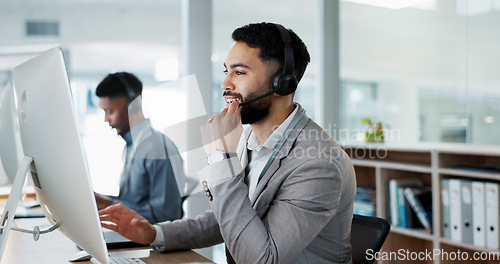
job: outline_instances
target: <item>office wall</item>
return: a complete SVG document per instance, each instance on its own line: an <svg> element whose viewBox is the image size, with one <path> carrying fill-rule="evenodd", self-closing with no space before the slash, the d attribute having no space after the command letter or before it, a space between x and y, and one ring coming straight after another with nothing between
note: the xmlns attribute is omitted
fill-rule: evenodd
<svg viewBox="0 0 500 264"><path fill-rule="evenodd" d="M70 67L73 74L99 72L103 73L122 68L141 73L151 78L154 74L155 57L176 56L180 45L180 2L176 1L138 4L133 1L126 1L117 6L116 2L106 1L100 3L45 1L43 3L33 2L29 4L16 3L12 1L10 5L0 3L0 50L8 48L14 52L22 54L31 49L37 51L41 50L40 44L60 44L72 58ZM59 36L26 36L26 21L45 22L57 22L59 26Z"/></svg>

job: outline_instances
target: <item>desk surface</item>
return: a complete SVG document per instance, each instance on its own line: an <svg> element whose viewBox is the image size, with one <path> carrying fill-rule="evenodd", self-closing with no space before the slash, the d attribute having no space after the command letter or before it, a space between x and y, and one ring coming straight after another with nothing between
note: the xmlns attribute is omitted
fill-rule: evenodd
<svg viewBox="0 0 500 264"><path fill-rule="evenodd" d="M25 264L35 263L39 264L50 263L97 263L97 261L73 262L69 262L70 258L80 251L74 243L57 230L50 233L41 235L39 241L34 241L32 234L22 233L11 230L8 237L7 244L1 262L3 264L10 264L14 263ZM110 256L115 257L138 257L149 264L198 263L214 263L193 251L183 251L168 253L160 253L155 251L148 247L136 249L130 249L110 250ZM48 223L44 218L33 218L29 219L15 219L15 225L19 227L31 229L33 226ZM42 231L47 228L41 227Z"/></svg>

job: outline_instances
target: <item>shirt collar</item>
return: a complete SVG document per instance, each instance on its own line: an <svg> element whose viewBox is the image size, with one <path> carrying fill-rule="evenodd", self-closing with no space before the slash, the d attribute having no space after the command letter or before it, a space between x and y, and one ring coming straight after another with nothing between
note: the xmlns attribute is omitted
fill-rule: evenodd
<svg viewBox="0 0 500 264"><path fill-rule="evenodd" d="M150 119L145 119L135 126L131 128L132 138L134 142L138 145L142 140L148 137L151 133L151 126L149 120Z"/></svg>
<svg viewBox="0 0 500 264"><path fill-rule="evenodd" d="M132 135L130 131L130 129L128 132L123 135L121 133L120 135L125 141L127 146L131 145L133 143L132 139Z"/></svg>
<svg viewBox="0 0 500 264"><path fill-rule="evenodd" d="M292 112L278 127L262 145L256 137L254 132L252 131L248 139L247 144L247 149L252 150L259 150L263 147L271 150L275 148L277 144L281 141L288 127L292 121L297 112L299 108L297 104L295 104L295 108Z"/></svg>
<svg viewBox="0 0 500 264"><path fill-rule="evenodd" d="M135 144L141 143L138 141L140 141L147 136L145 132L144 132L149 126L150 128L149 120L145 119L135 126L128 131L125 135L121 135L122 137L125 141L127 145L128 146L135 142L137 143Z"/></svg>

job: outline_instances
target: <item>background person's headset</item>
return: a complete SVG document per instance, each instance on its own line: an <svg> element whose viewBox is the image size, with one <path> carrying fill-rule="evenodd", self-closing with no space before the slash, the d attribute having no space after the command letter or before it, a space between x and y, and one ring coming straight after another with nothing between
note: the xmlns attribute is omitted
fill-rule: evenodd
<svg viewBox="0 0 500 264"><path fill-rule="evenodd" d="M252 99L246 101L239 104L241 106L254 102L261 99L274 93L284 96L294 93L298 86L298 82L296 77L293 72L294 68L294 55L293 51L291 38L289 33L287 29L283 26L279 24L274 24L278 29L280 33L284 46L284 63L283 70L276 73L273 79L273 83L272 85L273 91L264 94Z"/></svg>
<svg viewBox="0 0 500 264"><path fill-rule="evenodd" d="M124 75L126 74L122 72L116 72L118 73L113 73L112 76L116 78L125 88L127 93L128 98L129 98L128 102L129 106L131 102L138 96L134 90L126 79Z"/></svg>
<svg viewBox="0 0 500 264"><path fill-rule="evenodd" d="M113 128L119 128L124 125L124 124L129 118L128 112L128 108L134 99L138 96L134 90L124 76L125 74L121 72L110 74L116 79L124 86L127 93L128 98L127 109L127 115L118 122L118 123L109 125Z"/></svg>

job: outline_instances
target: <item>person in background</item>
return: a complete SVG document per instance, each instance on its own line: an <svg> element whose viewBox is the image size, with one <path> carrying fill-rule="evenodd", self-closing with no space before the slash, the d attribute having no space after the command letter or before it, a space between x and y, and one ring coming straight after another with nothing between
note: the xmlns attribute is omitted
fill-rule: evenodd
<svg viewBox="0 0 500 264"><path fill-rule="evenodd" d="M112 204L120 203L134 210L152 224L169 220L181 219L183 215L181 193L179 187L185 178L182 159L175 145L167 136L151 127L148 120L143 116L141 101L142 83L135 75L125 72L118 72L107 75L98 85L95 93L99 98L99 106L104 110L105 120L124 140L126 144L123 153L124 166L120 178L119 195L115 197L94 193L98 208L102 209Z"/></svg>
<svg viewBox="0 0 500 264"><path fill-rule="evenodd" d="M122 205L113 205L100 211L102 226L111 229L136 242L153 245L156 250L170 250L200 248L225 242L228 263L352 263L350 238L356 183L354 168L348 156L329 134L305 114L305 110L297 103L292 102L295 90L310 60L306 46L294 32L280 25L269 23L259 23L244 26L235 30L232 35L234 42L224 63L226 77L221 85L226 103L226 108L202 125L201 130L205 151L208 155L208 165L197 174L206 193L211 209L194 219L184 219L151 225L135 212ZM244 131L242 124L250 124Z"/></svg>

